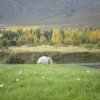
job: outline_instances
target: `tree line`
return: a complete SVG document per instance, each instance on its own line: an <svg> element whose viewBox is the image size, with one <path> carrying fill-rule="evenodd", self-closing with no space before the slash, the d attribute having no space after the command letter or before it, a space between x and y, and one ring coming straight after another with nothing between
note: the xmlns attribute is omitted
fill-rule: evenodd
<svg viewBox="0 0 100 100"><path fill-rule="evenodd" d="M43 30L39 27L35 27L36 26L32 27L26 27L18 28L14 27L8 28L0 28L0 46L12 46L29 45L36 45L43 44L56 45L60 44L60 45L64 44L65 45L75 45L75 46L87 44L100 46L100 29L96 29L94 30L91 28L80 29L71 27L69 27L62 29L58 27L55 27L49 30L45 29L46 30Z"/></svg>

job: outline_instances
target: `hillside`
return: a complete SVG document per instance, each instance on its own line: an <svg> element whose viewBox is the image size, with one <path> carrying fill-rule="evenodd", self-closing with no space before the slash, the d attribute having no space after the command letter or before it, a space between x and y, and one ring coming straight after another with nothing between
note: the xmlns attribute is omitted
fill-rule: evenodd
<svg viewBox="0 0 100 100"><path fill-rule="evenodd" d="M97 25L99 24L100 16L100 1L98 0L0 0L0 24L3 25L23 25L44 24L72 24L79 25L77 24L93 25L93 24Z"/></svg>

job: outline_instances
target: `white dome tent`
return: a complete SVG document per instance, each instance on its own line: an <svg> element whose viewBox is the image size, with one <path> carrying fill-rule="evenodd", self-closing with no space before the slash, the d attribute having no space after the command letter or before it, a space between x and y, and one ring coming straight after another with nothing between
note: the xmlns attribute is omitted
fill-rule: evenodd
<svg viewBox="0 0 100 100"><path fill-rule="evenodd" d="M50 57L45 56L41 56L41 58L40 56L37 62L37 64L53 64L52 58Z"/></svg>

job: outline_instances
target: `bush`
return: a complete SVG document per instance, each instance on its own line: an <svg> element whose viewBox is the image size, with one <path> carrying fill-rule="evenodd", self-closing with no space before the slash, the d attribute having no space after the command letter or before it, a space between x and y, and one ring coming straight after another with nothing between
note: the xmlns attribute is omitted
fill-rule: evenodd
<svg viewBox="0 0 100 100"><path fill-rule="evenodd" d="M98 41L95 46L95 48L100 49L100 41Z"/></svg>
<svg viewBox="0 0 100 100"><path fill-rule="evenodd" d="M10 40L9 42L10 44L8 45L13 46L21 46L21 41L15 40Z"/></svg>
<svg viewBox="0 0 100 100"><path fill-rule="evenodd" d="M0 44L2 45L0 46L6 46L4 47L9 46L10 43L9 40L5 39L1 40Z"/></svg>
<svg viewBox="0 0 100 100"><path fill-rule="evenodd" d="M10 46L16 46L17 45L16 40L10 40Z"/></svg>

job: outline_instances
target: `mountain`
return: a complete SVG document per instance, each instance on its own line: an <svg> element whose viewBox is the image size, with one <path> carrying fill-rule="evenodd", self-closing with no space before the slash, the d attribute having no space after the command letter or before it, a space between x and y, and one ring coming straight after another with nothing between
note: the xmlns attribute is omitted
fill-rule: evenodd
<svg viewBox="0 0 100 100"><path fill-rule="evenodd" d="M27 25L40 24L38 25L45 24L76 24L74 25L87 24L85 25L93 24L98 25L100 20L100 0L0 0L0 24L11 25Z"/></svg>

